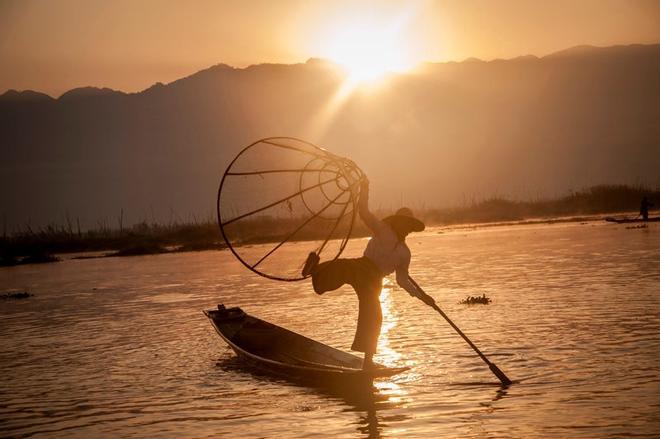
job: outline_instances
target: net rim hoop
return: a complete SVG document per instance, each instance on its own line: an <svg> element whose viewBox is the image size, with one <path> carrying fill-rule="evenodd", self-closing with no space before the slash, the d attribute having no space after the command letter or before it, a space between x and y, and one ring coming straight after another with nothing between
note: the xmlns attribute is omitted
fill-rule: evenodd
<svg viewBox="0 0 660 439"><path fill-rule="evenodd" d="M256 140L239 151L238 153L228 165L223 174L218 190L216 201L216 208L218 223L223 239L234 256L247 268L251 271L263 277L274 280L289 282L295 282L307 279L310 276L303 276L292 278L286 278L269 274L256 270L243 260L229 240L224 230L221 212L221 201L222 189L229 172L237 160L247 151L254 146L260 143L270 144L268 141L277 140L289 140L310 146L320 151L332 161L349 160L336 155L317 145L299 138L288 136L271 136ZM356 201L352 200L354 204L349 229L349 233L343 238L337 253L331 260L336 260L342 254L350 238L351 232L354 225L357 212L356 207Z"/></svg>

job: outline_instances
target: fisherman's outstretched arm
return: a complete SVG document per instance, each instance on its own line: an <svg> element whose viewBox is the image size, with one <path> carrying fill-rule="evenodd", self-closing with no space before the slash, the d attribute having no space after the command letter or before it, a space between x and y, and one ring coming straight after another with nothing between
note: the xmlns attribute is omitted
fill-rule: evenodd
<svg viewBox="0 0 660 439"><path fill-rule="evenodd" d="M403 271L404 270L396 270L396 278L397 284L411 295L411 296L418 297L419 293L420 293L414 285L410 282L409 277L407 270Z"/></svg>
<svg viewBox="0 0 660 439"><path fill-rule="evenodd" d="M396 276L397 284L409 293L411 296L416 297L428 305L432 305L436 303L433 298L422 291L421 291L410 281L410 277L408 269L409 267L409 262L406 264L402 264L396 271Z"/></svg>

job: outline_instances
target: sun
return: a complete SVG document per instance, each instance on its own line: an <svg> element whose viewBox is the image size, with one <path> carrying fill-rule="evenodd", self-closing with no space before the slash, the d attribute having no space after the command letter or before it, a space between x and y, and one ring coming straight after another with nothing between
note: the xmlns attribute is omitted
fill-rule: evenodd
<svg viewBox="0 0 660 439"><path fill-rule="evenodd" d="M406 60L405 50L395 38L369 29L345 29L331 41L327 50L327 56L332 60L340 64L347 72L351 80L356 82L373 81L381 78L390 73L406 71L412 67L411 63Z"/></svg>
<svg viewBox="0 0 660 439"><path fill-rule="evenodd" d="M400 73L411 69L415 64L411 57L411 49L402 35L395 29L377 26L370 26L364 23L345 24L333 32L331 36L326 39L321 50L323 56L341 65L347 73L350 82L355 83L371 82L381 79L390 73Z"/></svg>
<svg viewBox="0 0 660 439"><path fill-rule="evenodd" d="M307 34L311 37L306 38L308 54L335 62L342 67L346 75L317 114L312 116L306 129L316 137L321 137L332 124L332 120L356 92L362 96L376 97L391 74L398 74L411 71L421 62L423 44L420 35L412 25L415 17L419 15L419 2L411 2L403 9L398 9L389 14L380 14L377 8L343 10L339 14L327 16Z"/></svg>

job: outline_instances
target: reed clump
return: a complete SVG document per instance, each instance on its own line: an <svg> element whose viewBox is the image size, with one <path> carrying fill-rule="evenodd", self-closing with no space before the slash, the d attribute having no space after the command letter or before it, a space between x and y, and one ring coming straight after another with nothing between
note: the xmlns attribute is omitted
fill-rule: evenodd
<svg viewBox="0 0 660 439"><path fill-rule="evenodd" d="M460 301L459 300L459 304L473 305L478 304L488 305L493 301L485 295L485 293L481 296L468 296Z"/></svg>
<svg viewBox="0 0 660 439"><path fill-rule="evenodd" d="M15 299L18 300L22 299L26 299L30 297L33 297L34 295L25 291L7 291L9 292L0 293L0 299L5 300Z"/></svg>

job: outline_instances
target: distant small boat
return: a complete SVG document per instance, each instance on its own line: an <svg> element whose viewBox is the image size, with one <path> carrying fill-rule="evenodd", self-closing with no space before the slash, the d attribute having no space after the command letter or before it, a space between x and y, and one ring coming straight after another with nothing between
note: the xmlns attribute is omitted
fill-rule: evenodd
<svg viewBox="0 0 660 439"><path fill-rule="evenodd" d="M620 218L606 217L605 220L609 222L620 223L637 223L652 222L656 222L660 221L660 217L655 217L649 218L645 220L641 218Z"/></svg>
<svg viewBox="0 0 660 439"><path fill-rule="evenodd" d="M236 353L246 363L261 370L284 378L321 384L363 382L378 377L389 377L410 369L407 367L387 367L376 364L374 369L368 372L362 370L362 359L356 356L331 347L278 326L249 315L238 307L226 308L221 303L216 310L205 310L204 312L219 335Z"/></svg>

